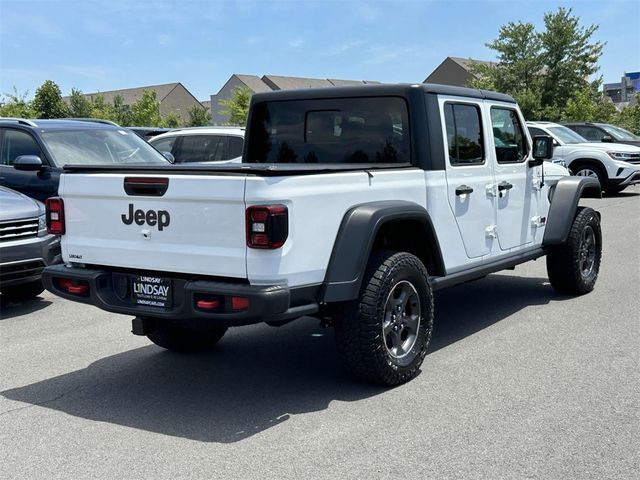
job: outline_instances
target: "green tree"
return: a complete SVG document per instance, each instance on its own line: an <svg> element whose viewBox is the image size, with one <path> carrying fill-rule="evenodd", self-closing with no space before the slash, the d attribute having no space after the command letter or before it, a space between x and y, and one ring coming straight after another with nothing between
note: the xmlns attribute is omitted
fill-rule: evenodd
<svg viewBox="0 0 640 480"><path fill-rule="evenodd" d="M597 62L602 52L603 44L590 40L599 26L580 27L580 18L572 15L572 10L560 7L556 12L549 12L544 15L545 30L538 33L532 23L508 23L500 28L498 38L486 45L497 52L497 63L489 65L475 63L470 69L475 78L472 82L473 87L498 90L512 95L519 103L525 117L531 120L559 120L568 116L567 109L571 100L571 116L588 107L594 116L605 117L611 113L610 107L604 104L598 91L602 79L589 82L589 77L598 71ZM598 104L586 107L588 101Z"/></svg>
<svg viewBox="0 0 640 480"><path fill-rule="evenodd" d="M203 107L199 107L198 105L194 105L193 107L188 110L189 119L186 125L190 127L201 126L206 126L210 124L211 120L211 114Z"/></svg>
<svg viewBox="0 0 640 480"><path fill-rule="evenodd" d="M38 118L63 118L68 116L68 110L66 105L63 100L59 86L54 82L50 80L46 80L36 91L34 100L33 101L33 107Z"/></svg>
<svg viewBox="0 0 640 480"><path fill-rule="evenodd" d="M122 95L116 95L113 99L111 109L111 114L114 122L118 123L119 125L126 126L132 125L133 117L132 110L130 106L125 104Z"/></svg>
<svg viewBox="0 0 640 480"><path fill-rule="evenodd" d="M27 119L36 117L36 113L32 106L32 102L27 100L28 92L21 93L20 95L14 86L12 95L6 92L0 100L0 116L3 117L28 118Z"/></svg>
<svg viewBox="0 0 640 480"><path fill-rule="evenodd" d="M220 112L223 115L229 115L229 124L241 126L246 126L247 119L252 91L245 87L238 87L233 90L232 97L229 99L220 100L219 103L222 108Z"/></svg>
<svg viewBox="0 0 640 480"><path fill-rule="evenodd" d="M162 121L160 126L168 128L177 128L181 126L182 122L181 117L175 112L170 112L162 117Z"/></svg>
<svg viewBox="0 0 640 480"><path fill-rule="evenodd" d="M543 66L544 70L543 85L541 96L543 105L560 115L552 120L559 119L566 108L568 101L587 88L591 90L593 96L597 95L601 82L600 78L592 82L588 80L590 76L596 73L598 69L597 63L602 53L604 44L600 42L591 43L591 38L598 28L597 24L582 28L579 23L580 18L572 15L572 10L560 7L556 13L549 12L544 15L545 31L541 33L541 39L544 62Z"/></svg>
<svg viewBox="0 0 640 480"><path fill-rule="evenodd" d="M134 126L141 126L158 127L162 125L162 120L160 112L160 103L156 97L156 92L152 90L144 90L142 98L131 105L132 120L131 125Z"/></svg>
<svg viewBox="0 0 640 480"><path fill-rule="evenodd" d="M640 93L638 93L630 104L614 116L612 123L614 123L640 136Z"/></svg>
<svg viewBox="0 0 640 480"><path fill-rule="evenodd" d="M109 120L114 120L113 110L111 106L106 102L102 94L97 94L91 101L91 117L93 118Z"/></svg>
<svg viewBox="0 0 640 480"><path fill-rule="evenodd" d="M77 118L87 118L91 117L92 110L92 106L90 101L83 95L81 91L73 87L69 99L69 103L68 112L70 117Z"/></svg>
<svg viewBox="0 0 640 480"><path fill-rule="evenodd" d="M562 120L571 121L604 122L606 123L611 121L616 113L616 109L611 101L606 101L601 94L597 93L594 94L593 89L589 86L585 86L582 90L578 91L573 97L568 100Z"/></svg>

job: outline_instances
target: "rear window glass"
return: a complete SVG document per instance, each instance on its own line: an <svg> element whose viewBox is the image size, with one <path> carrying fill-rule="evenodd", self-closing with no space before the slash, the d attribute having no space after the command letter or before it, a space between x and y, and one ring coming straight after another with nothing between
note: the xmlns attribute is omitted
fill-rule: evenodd
<svg viewBox="0 0 640 480"><path fill-rule="evenodd" d="M372 97L368 98L353 98L264 102L254 105L251 119L248 155L244 162L255 163L410 163L409 121L406 103L401 97Z"/></svg>

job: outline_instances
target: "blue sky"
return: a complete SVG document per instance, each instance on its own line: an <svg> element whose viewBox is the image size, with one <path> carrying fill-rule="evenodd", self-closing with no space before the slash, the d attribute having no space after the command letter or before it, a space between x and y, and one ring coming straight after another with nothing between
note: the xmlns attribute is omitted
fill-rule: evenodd
<svg viewBox="0 0 640 480"><path fill-rule="evenodd" d="M447 55L490 60L495 56L484 44L497 37L499 26L509 21L531 22L541 27L544 12L555 10L560 6L571 7L584 25L595 23L601 25L594 39L607 42L599 65L605 82L618 82L623 71L640 71L640 4L639 0L525 1L401 1L348 1L274 0L270 1L126 0L0 0L0 93L28 91L30 98L45 79L54 80L67 95L74 86L86 93L180 81L201 101L218 91L232 73L284 75L349 79L366 79L387 82L421 82Z"/></svg>

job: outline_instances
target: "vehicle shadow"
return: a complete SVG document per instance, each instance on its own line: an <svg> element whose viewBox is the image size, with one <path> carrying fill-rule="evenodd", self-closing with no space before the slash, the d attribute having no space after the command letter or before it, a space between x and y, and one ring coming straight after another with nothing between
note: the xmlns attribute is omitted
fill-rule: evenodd
<svg viewBox="0 0 640 480"><path fill-rule="evenodd" d="M0 294L0 320L8 319L36 312L43 309L52 304L52 302L39 297L17 303L11 302L7 300Z"/></svg>
<svg viewBox="0 0 640 480"><path fill-rule="evenodd" d="M620 192L608 192L603 195L607 198L620 198L631 197L640 196L640 191L636 189L630 190L629 191L628 189Z"/></svg>
<svg viewBox="0 0 640 480"><path fill-rule="evenodd" d="M212 352L192 355L173 354L152 345L128 351L98 360L86 368L25 386L0 392L7 399L58 410L77 417L206 442L230 443L239 441L286 421L293 415L325 410L332 401L355 401L384 393L387 389L359 383L348 377L340 368L334 347L332 329L322 329L316 320L306 318L278 329L260 325L231 331ZM557 297L542 279L492 275L486 279L439 292L436 299L437 315L432 351L440 349L487 327L532 304L544 304ZM501 302L493 293L501 291Z"/></svg>

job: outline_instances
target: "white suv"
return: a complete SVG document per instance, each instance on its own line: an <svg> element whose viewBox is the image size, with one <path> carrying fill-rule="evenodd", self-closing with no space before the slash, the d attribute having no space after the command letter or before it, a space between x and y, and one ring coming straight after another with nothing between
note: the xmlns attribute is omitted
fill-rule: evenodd
<svg viewBox="0 0 640 480"><path fill-rule="evenodd" d="M573 175L597 178L603 190L609 193L616 193L624 190L627 186L640 183L640 148L631 145L596 142L590 142L569 128L552 122L527 122L528 129L532 137L538 135L548 135L552 137L554 144L553 161L564 161Z"/></svg>
<svg viewBox="0 0 640 480"><path fill-rule="evenodd" d="M238 127L192 127L174 130L164 134L158 135L148 141L158 150L171 153L177 163L191 163L235 161L240 161L244 143L244 128Z"/></svg>

